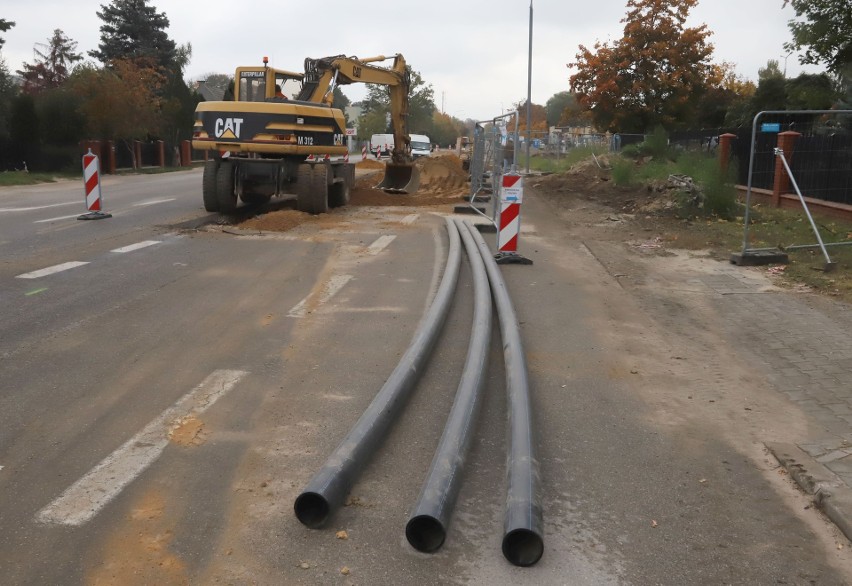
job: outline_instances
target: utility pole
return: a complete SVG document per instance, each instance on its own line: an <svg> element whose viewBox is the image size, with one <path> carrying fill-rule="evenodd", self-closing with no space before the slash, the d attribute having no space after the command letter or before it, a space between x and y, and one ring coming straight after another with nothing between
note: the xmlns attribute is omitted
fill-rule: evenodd
<svg viewBox="0 0 852 586"><path fill-rule="evenodd" d="M528 64L528 81L527 110L526 157L526 173L530 174L530 157L531 135L531 81L532 59L533 27L533 0L530 0L529 19L529 41Z"/></svg>

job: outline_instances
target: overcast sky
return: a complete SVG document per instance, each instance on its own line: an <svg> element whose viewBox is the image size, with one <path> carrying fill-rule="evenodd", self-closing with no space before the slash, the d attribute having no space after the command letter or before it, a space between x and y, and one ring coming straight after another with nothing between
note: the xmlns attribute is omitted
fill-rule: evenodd
<svg viewBox="0 0 852 586"><path fill-rule="evenodd" d="M153 0L148 4L167 15L170 25L166 32L177 44L192 44L192 58L185 75L190 79L204 79L208 73L229 73L240 65L260 64L263 56L269 56L271 66L301 72L304 58L344 54L362 57L400 53L434 90L436 107L457 118L490 119L527 97L530 0L498 0L342 1L244 0L240 2L216 0ZM568 89L568 63L573 61L580 43L590 47L596 42L621 39L627 0L533 0L532 103L544 105L553 94ZM794 15L791 8L782 9L783 0L701 0L690 16L689 26L705 23L713 33L714 61L732 61L741 75L756 81L758 68L775 58L784 69L784 42L790 39L787 23ZM78 44L78 52L85 53L98 47L102 22L95 14L107 0L1 0L0 17L17 23L5 35L6 43L1 53L13 73L25 62L33 63L33 45L46 42L57 27ZM787 59L787 76L819 71L813 67L802 68L795 53ZM365 95L362 85L344 86L344 93L355 102Z"/></svg>

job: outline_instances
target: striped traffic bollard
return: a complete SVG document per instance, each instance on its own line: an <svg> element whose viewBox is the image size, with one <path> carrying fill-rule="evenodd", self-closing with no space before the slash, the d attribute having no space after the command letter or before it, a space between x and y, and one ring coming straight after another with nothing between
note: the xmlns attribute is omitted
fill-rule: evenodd
<svg viewBox="0 0 852 586"><path fill-rule="evenodd" d="M521 214L521 206L523 199L523 180L520 175L512 174L502 175L500 186L500 204L498 222L498 253L494 256L497 264L532 264L532 260L526 258L517 253Z"/></svg>
<svg viewBox="0 0 852 586"><path fill-rule="evenodd" d="M365 145L363 145L361 151L362 156L362 160L365 159L366 159L367 151L367 146Z"/></svg>
<svg viewBox="0 0 852 586"><path fill-rule="evenodd" d="M344 156L344 163L349 163L349 152L346 152Z"/></svg>
<svg viewBox="0 0 852 586"><path fill-rule="evenodd" d="M102 211L102 196L100 183L99 158L88 148L88 152L84 154L82 159L85 193L85 202L88 212L77 217L78 220L91 220L109 218L113 215Z"/></svg>

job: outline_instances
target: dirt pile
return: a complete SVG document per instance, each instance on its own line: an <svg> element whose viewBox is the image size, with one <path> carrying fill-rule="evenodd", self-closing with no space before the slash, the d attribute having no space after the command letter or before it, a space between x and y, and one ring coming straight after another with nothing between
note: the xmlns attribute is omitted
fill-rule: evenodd
<svg viewBox="0 0 852 586"><path fill-rule="evenodd" d="M383 162L373 159L365 159L360 161L355 164L356 169L377 170L383 170L385 166Z"/></svg>
<svg viewBox="0 0 852 586"><path fill-rule="evenodd" d="M287 231L306 223L326 228L332 228L343 225L345 221L333 214L324 214L314 215L299 211L287 209L275 211L254 217L239 224L240 230L258 230L262 232L280 232Z"/></svg>
<svg viewBox="0 0 852 586"><path fill-rule="evenodd" d="M350 193L350 206L388 206L401 207L434 206L460 203L462 195L466 194L468 189L467 183L468 175L462 168L460 159L452 153L436 156L419 158L415 164L420 174L420 186L417 192L410 194L390 194L376 188L384 177L385 162L369 159L356 163L356 169L363 172ZM240 230L257 230L263 232L281 232L290 230L304 224L314 225L323 228L331 228L346 224L334 211L328 214L313 215L290 209L271 212L249 219L239 224Z"/></svg>
<svg viewBox="0 0 852 586"><path fill-rule="evenodd" d="M420 174L420 186L416 192L409 194L389 194L375 188L383 178L384 163L371 160L363 161L357 165L365 164L365 168L374 168L378 164L377 173L366 175L356 181L356 187L352 190L350 204L358 206L428 206L458 203L461 197L467 193L468 173L462 169L461 160L454 154L448 153L435 156L418 158L415 165Z"/></svg>
<svg viewBox="0 0 852 586"><path fill-rule="evenodd" d="M645 185L632 185L626 186L616 185L612 178L610 161L605 154L595 159L591 157L575 164L566 172L548 175L533 181L533 185L540 188L555 198L572 196L581 199L598 203L626 213L651 213L671 210L675 206L676 190L668 188L664 183L652 182Z"/></svg>

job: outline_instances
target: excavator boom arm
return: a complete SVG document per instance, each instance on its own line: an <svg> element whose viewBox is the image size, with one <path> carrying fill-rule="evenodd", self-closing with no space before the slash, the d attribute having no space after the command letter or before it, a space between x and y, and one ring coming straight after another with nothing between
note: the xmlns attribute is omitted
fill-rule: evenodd
<svg viewBox="0 0 852 586"><path fill-rule="evenodd" d="M391 118L394 137L393 163L402 164L410 164L412 160L410 152L410 137L407 130L407 119L409 112L410 75L406 68L406 63L402 55L398 54L393 57L393 64L391 68L385 68L372 64L389 59L383 55L362 59L356 57L338 56L315 59L305 59L305 94L300 99L331 105L333 98L332 93L335 85L344 85L354 83L363 83L389 86Z"/></svg>

